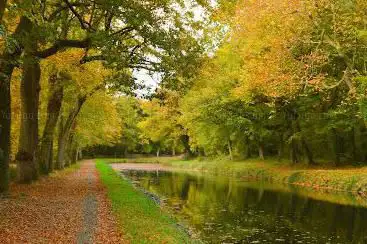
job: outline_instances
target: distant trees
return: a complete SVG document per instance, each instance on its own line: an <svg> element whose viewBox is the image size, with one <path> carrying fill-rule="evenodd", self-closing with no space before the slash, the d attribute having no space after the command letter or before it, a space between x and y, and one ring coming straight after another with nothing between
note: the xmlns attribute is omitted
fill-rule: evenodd
<svg viewBox="0 0 367 244"><path fill-rule="evenodd" d="M164 100L160 100L156 98L150 101L142 101L141 106L144 116L137 126L141 132L141 138L144 142L154 144L156 155L159 156L161 150L170 151L172 155L176 155L176 150L183 147L182 137L185 133L183 128L178 122L180 114L178 108L178 101L179 97L177 93L164 91L159 91L159 93L164 93Z"/></svg>
<svg viewBox="0 0 367 244"><path fill-rule="evenodd" d="M366 7L366 1L325 1L317 2L305 1L293 2L278 0L276 1L238 1L234 16L230 18L231 30L228 37L212 59L205 63L193 87L183 99L182 107L184 126L189 129L189 133L199 147L203 147L206 153L211 154L225 153L230 155L237 151L237 157L247 157L257 151L260 158L277 155L281 159L288 155L294 163L304 160L313 165L318 159L331 161L338 165L342 162L366 162L365 154L367 138L365 112L362 108L365 100L366 54L367 43L365 39L367 15L363 12Z"/></svg>

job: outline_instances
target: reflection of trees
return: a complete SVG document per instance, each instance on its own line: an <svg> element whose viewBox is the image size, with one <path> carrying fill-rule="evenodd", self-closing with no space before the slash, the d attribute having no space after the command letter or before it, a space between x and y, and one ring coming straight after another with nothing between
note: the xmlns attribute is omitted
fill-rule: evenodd
<svg viewBox="0 0 367 244"><path fill-rule="evenodd" d="M247 235L251 235L263 238L264 233L253 233L250 230L261 229L273 235L285 235L296 230L300 233L310 232L310 236L319 239L323 236L332 237L340 236L339 241L350 243L364 243L367 239L367 209L340 205L322 201L315 200L287 192L278 192L259 187L249 186L245 183L241 183L225 178L208 178L176 173L160 173L159 185L154 173L143 176L142 183L148 190L175 200L184 200L181 213L190 219L191 223L198 229L204 232L212 238L217 238L224 234L219 231L211 230L205 227L208 223L222 229L224 233L229 233L238 239ZM288 241L292 240L292 235L288 235ZM242 229L249 229L250 231L245 233ZM230 225L220 225L225 223Z"/></svg>

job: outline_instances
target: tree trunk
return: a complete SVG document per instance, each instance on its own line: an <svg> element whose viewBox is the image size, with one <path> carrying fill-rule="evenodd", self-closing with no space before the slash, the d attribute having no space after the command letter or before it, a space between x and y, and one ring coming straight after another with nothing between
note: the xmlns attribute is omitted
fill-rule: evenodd
<svg viewBox="0 0 367 244"><path fill-rule="evenodd" d="M79 149L78 152L78 159L81 160L83 159L83 153L82 149Z"/></svg>
<svg viewBox="0 0 367 244"><path fill-rule="evenodd" d="M11 104L10 83L11 77L14 67L14 66L9 64L4 56L0 58L0 101L1 99L0 106L0 193L7 192L8 188L9 180L9 167L10 145L11 119Z"/></svg>
<svg viewBox="0 0 367 244"><path fill-rule="evenodd" d="M293 164L295 164L299 163L298 150L298 148L297 143L295 139L292 139L291 144L291 160Z"/></svg>
<svg viewBox="0 0 367 244"><path fill-rule="evenodd" d="M355 134L355 130L353 127L350 133L350 138L352 149L352 157L355 162L358 161L357 152L356 143Z"/></svg>
<svg viewBox="0 0 367 244"><path fill-rule="evenodd" d="M278 161L281 162L283 157L284 149L284 147L283 134L280 134L280 138L278 148Z"/></svg>
<svg viewBox="0 0 367 244"><path fill-rule="evenodd" d="M2 21L5 10L7 4L7 0L0 0L0 24L2 24Z"/></svg>
<svg viewBox="0 0 367 244"><path fill-rule="evenodd" d="M11 119L11 104L10 83L12 74L15 67L17 58L18 58L23 50L20 44L11 54L7 48L0 57L0 125L0 192L7 192L8 188L9 180L9 167L10 145ZM25 19L21 17L21 20L12 36L15 39L24 29L25 23ZM2 9L0 9L0 20L2 23L2 18L6 5L6 1L0 0L0 2L2 5Z"/></svg>
<svg viewBox="0 0 367 244"><path fill-rule="evenodd" d="M366 133L367 131L366 126L363 120L362 122L361 120L359 130L359 150L360 158L361 162L366 162L367 154L367 137Z"/></svg>
<svg viewBox="0 0 367 244"><path fill-rule="evenodd" d="M156 154L157 157L161 156L160 155L160 147L158 147Z"/></svg>
<svg viewBox="0 0 367 244"><path fill-rule="evenodd" d="M263 142L259 142L258 148L259 152L259 157L262 161L263 160L265 159L264 154L264 146Z"/></svg>
<svg viewBox="0 0 367 244"><path fill-rule="evenodd" d="M251 158L250 142L249 138L247 136L245 139L245 146L244 151L245 149L244 154L244 159L248 159Z"/></svg>
<svg viewBox="0 0 367 244"><path fill-rule="evenodd" d="M36 153L38 142L38 112L39 102L40 80L40 73L41 73L39 61L34 55L37 50L38 42L34 25L28 17L22 17L20 26L23 20L24 32L21 33L22 37L19 41L23 44L24 51L23 62L23 73L21 81L21 120L18 152L16 157L18 166L18 180L22 183L28 183L38 178L38 169L36 159Z"/></svg>
<svg viewBox="0 0 367 244"><path fill-rule="evenodd" d="M72 143L69 148L71 149L69 151L70 165L75 164L76 164L77 160L77 149L78 151L76 143Z"/></svg>
<svg viewBox="0 0 367 244"><path fill-rule="evenodd" d="M232 149L231 140L229 140L228 143L228 149L231 162L233 160L233 156Z"/></svg>
<svg viewBox="0 0 367 244"><path fill-rule="evenodd" d="M124 149L124 157L125 159L128 155L128 146L125 146Z"/></svg>
<svg viewBox="0 0 367 244"><path fill-rule="evenodd" d="M313 155L311 150L308 145L303 135L299 136L301 137L301 142L303 149L304 147L305 152L308 162L309 165L315 165L315 163L313 159ZM298 132L301 133L301 128L298 120L296 120L296 127Z"/></svg>
<svg viewBox="0 0 367 244"><path fill-rule="evenodd" d="M189 159L190 158L194 155L192 151L191 150L189 142L189 136L187 135L182 135L181 138L181 140L185 150L185 156L184 154L185 159Z"/></svg>
<svg viewBox="0 0 367 244"><path fill-rule="evenodd" d="M79 159L79 148L77 145L75 148L74 161L74 163L77 163Z"/></svg>
<svg viewBox="0 0 367 244"><path fill-rule="evenodd" d="M52 172L53 171L55 167L54 162L54 152L53 148L54 142L52 139L51 143L51 147L50 145L49 150L48 159L49 157L48 166L49 172Z"/></svg>
<svg viewBox="0 0 367 244"><path fill-rule="evenodd" d="M38 117L39 95L40 87L39 83L40 79L40 65L38 59L33 56L30 49L25 55L23 67L23 75L21 83L21 119L19 147L17 155L18 171L18 180L22 183L28 183L38 178L38 169L35 155L38 143Z"/></svg>
<svg viewBox="0 0 367 244"><path fill-rule="evenodd" d="M64 167L63 163L64 161L65 143L63 139L64 127L64 118L62 114L60 117L60 118L58 130L58 147L56 159L56 167L54 167L58 170L62 169Z"/></svg>
<svg viewBox="0 0 367 244"><path fill-rule="evenodd" d="M303 138L301 141L306 154L306 155L308 162L309 165L314 165L316 164L314 160L313 161L313 156L312 152L309 147L307 143Z"/></svg>
<svg viewBox="0 0 367 244"><path fill-rule="evenodd" d="M63 86L60 84L61 80L57 77L57 73L50 75L49 81L49 85L50 89L49 96L47 111L47 118L43 134L39 151L38 156L38 160L40 168L40 172L43 174L48 174L53 169L52 162L53 162L52 155L54 135L61 108L63 96Z"/></svg>
<svg viewBox="0 0 367 244"><path fill-rule="evenodd" d="M75 120L81 109L87 98L87 95L79 97L75 107L70 112L64 124L62 120L64 119L60 120L59 132L58 145L57 160L56 165L57 163L57 169L61 169L65 167L66 160L67 146L68 143L71 130L75 122Z"/></svg>
<svg viewBox="0 0 367 244"><path fill-rule="evenodd" d="M66 148L67 148L66 152L67 157L65 161L65 166L68 167L77 162L73 160L75 159L75 157L76 143L74 139L75 137L74 138L75 134L76 122L75 120L73 124L72 123L72 128L70 129L69 136Z"/></svg>
<svg viewBox="0 0 367 244"><path fill-rule="evenodd" d="M340 160L340 150L339 141L339 137L335 128L334 128L330 131L332 131L333 148L335 165L338 166L340 166L341 161Z"/></svg>

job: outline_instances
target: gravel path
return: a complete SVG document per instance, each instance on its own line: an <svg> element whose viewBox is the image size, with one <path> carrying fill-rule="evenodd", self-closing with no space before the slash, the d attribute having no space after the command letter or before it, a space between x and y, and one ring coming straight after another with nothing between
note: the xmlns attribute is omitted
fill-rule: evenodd
<svg viewBox="0 0 367 244"><path fill-rule="evenodd" d="M126 243L119 232L114 217L111 212L111 206L106 194L106 191L101 184L93 161L84 161L79 169L73 172L59 172L49 177L45 177L31 185L12 185L11 192L11 197L6 199L0 199L0 243L94 243Z"/></svg>

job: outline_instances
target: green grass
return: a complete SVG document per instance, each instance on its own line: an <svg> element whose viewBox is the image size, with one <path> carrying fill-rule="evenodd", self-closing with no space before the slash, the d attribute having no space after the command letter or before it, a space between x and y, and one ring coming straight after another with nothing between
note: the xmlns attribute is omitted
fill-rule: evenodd
<svg viewBox="0 0 367 244"><path fill-rule="evenodd" d="M151 199L142 192L134 188L131 183L121 177L108 165L104 159L98 159L96 162L96 166L100 174L101 180L106 187L108 192L108 195L112 203L113 210L117 218L125 239L126 239L132 243L189 243L191 238L181 229L177 225L173 219L169 216Z"/></svg>

